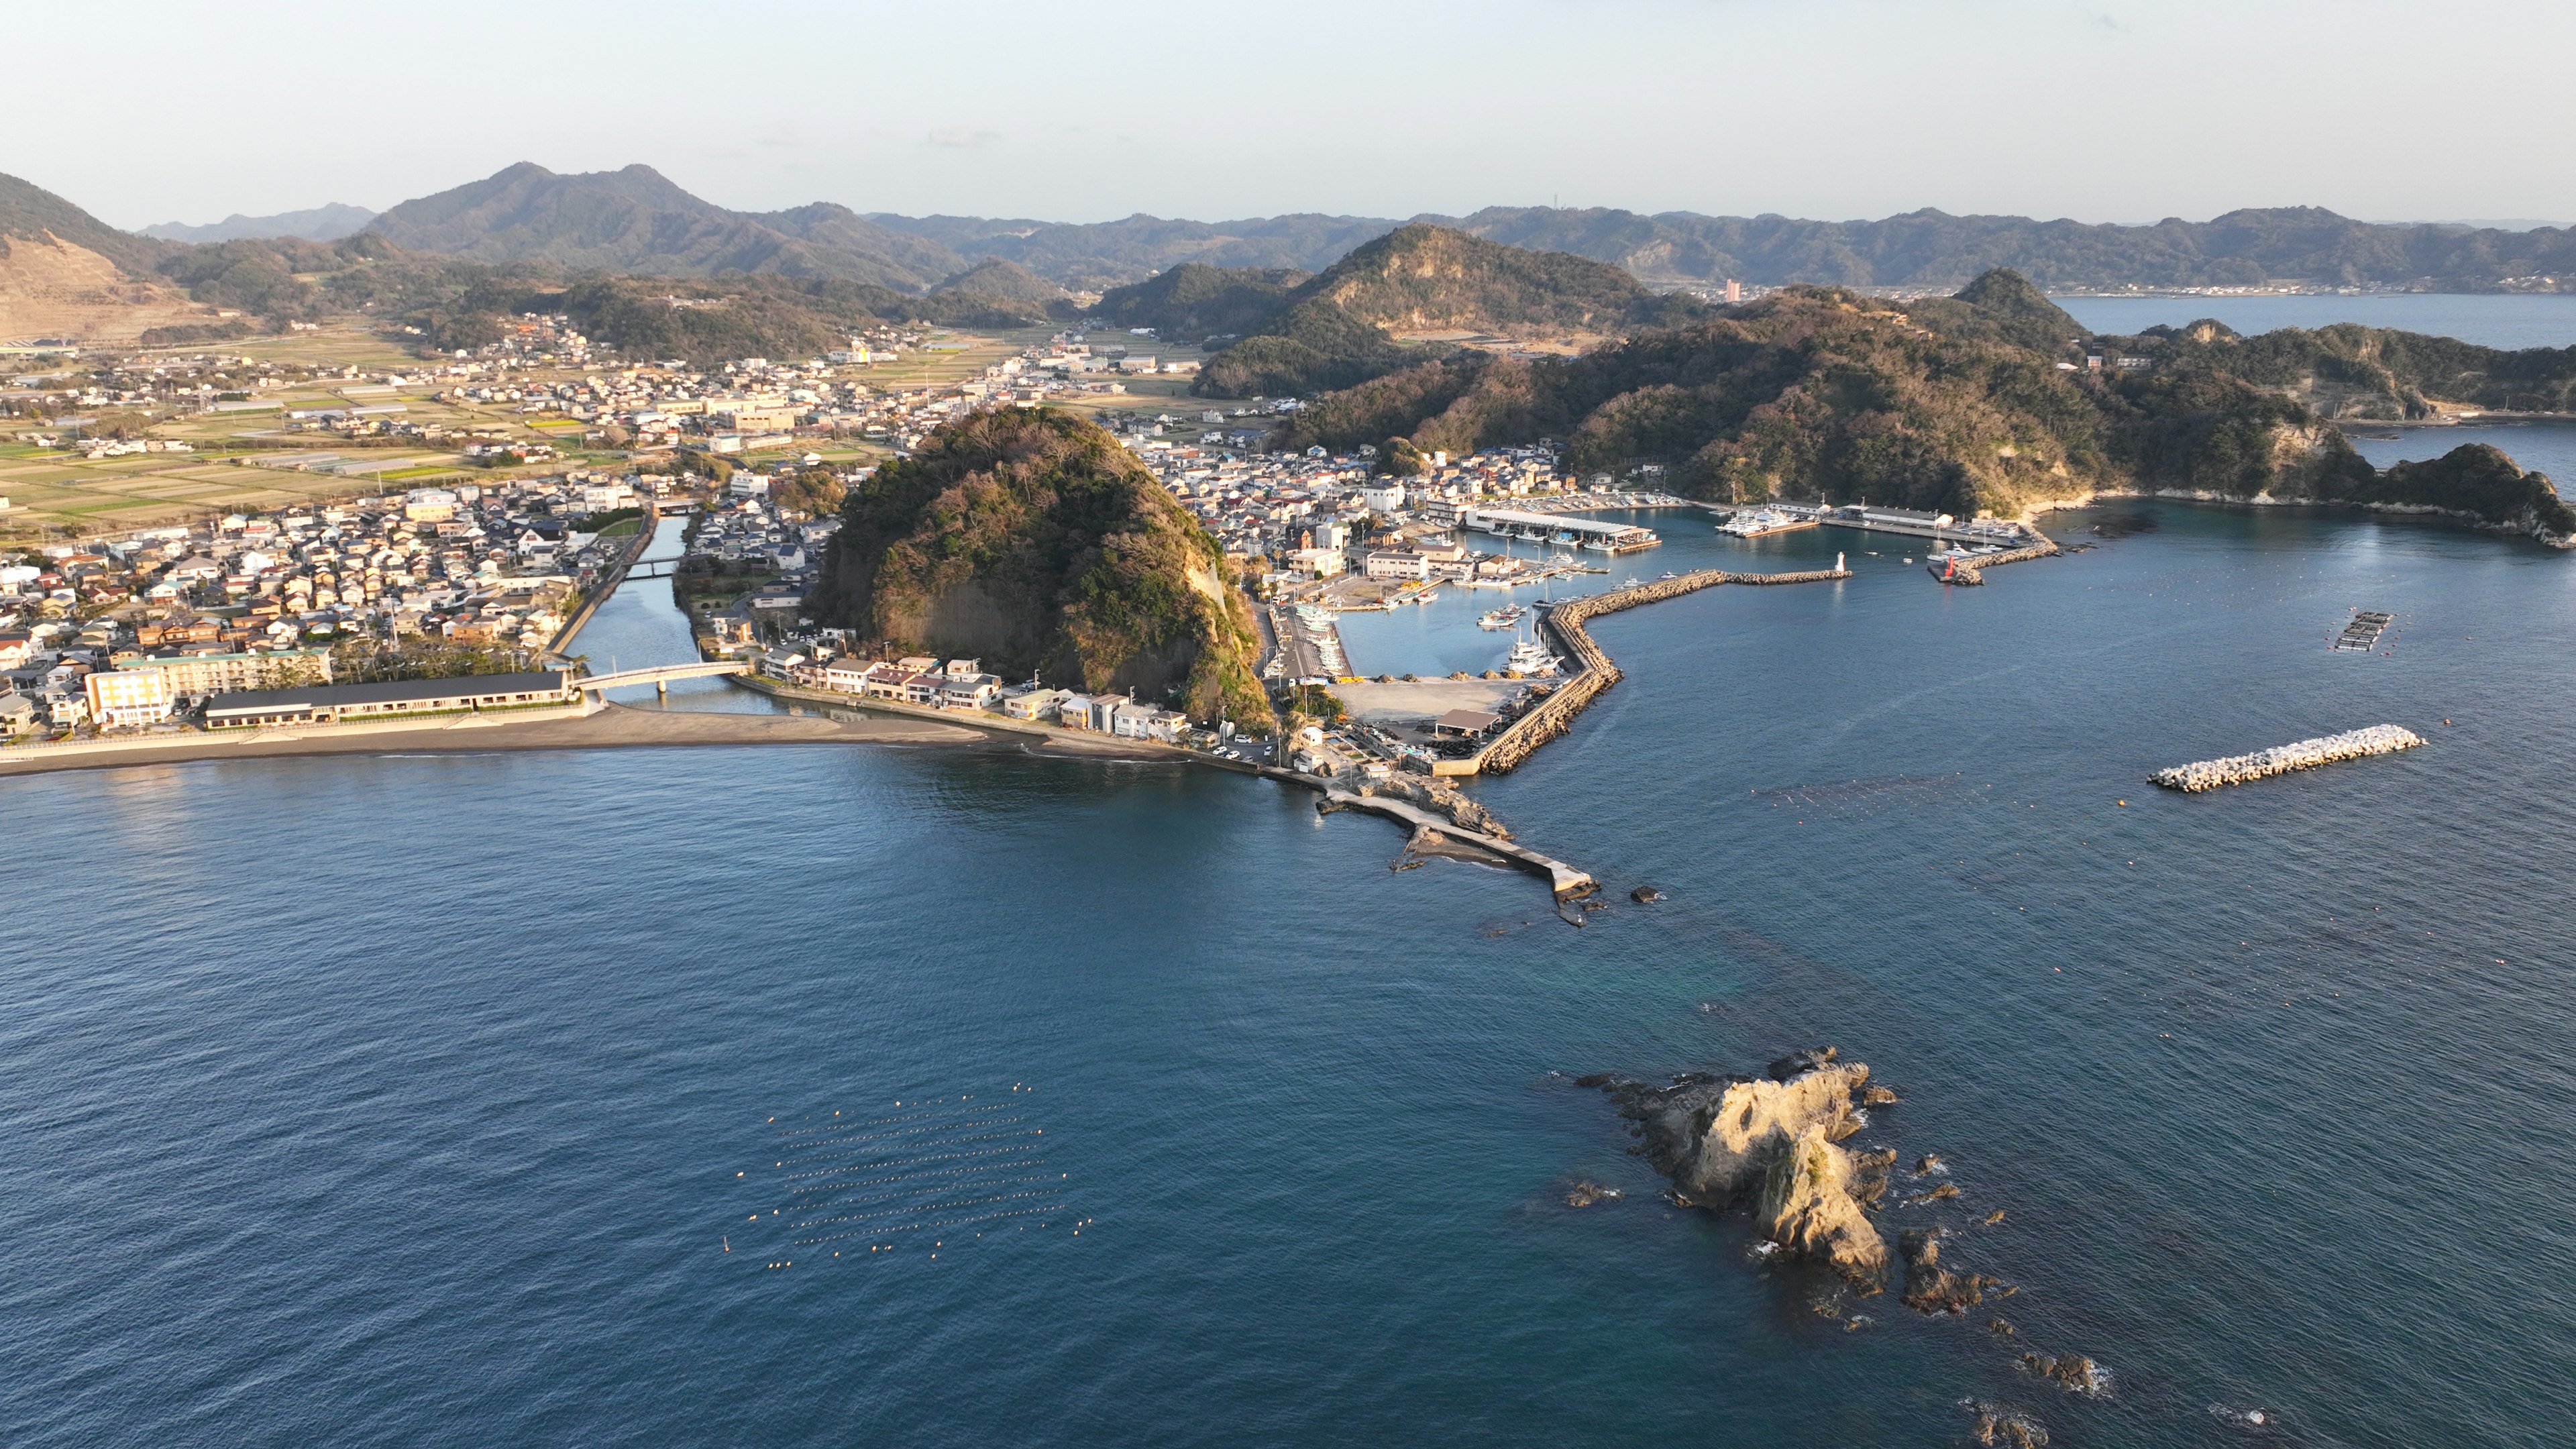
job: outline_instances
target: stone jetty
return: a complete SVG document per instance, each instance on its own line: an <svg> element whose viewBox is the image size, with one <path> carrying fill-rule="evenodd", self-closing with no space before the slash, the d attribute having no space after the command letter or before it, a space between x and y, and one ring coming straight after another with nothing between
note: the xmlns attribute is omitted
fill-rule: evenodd
<svg viewBox="0 0 2576 1449"><path fill-rule="evenodd" d="M2033 528L2031 533L2038 541L2025 547L1996 553L1959 559L1951 573L1943 582L1972 586L1982 585L1984 569L2058 555L2061 549L2054 541Z"/></svg>
<svg viewBox="0 0 2576 1449"><path fill-rule="evenodd" d="M1849 570L1835 569L1787 573L1739 573L1723 570L1704 570L1560 603L1547 613L1543 625L1580 667L1547 698L1511 724L1484 749L1465 761L1442 761L1436 771L1445 774L1506 774L1547 742L1561 735L1593 699L1623 676L1618 668L1582 626L1594 617L1668 599L1718 585L1779 585L1849 579Z"/></svg>
<svg viewBox="0 0 2576 1449"><path fill-rule="evenodd" d="M2425 744L2419 736L2400 726L2385 724L2302 741L2253 753L2167 768L2149 776L2154 785L2185 792L2198 792L2351 759L2391 753Z"/></svg>

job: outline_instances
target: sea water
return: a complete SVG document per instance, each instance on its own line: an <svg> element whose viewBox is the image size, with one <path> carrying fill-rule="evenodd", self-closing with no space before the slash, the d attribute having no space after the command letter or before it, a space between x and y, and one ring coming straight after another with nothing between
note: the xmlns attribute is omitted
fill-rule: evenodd
<svg viewBox="0 0 2576 1449"><path fill-rule="evenodd" d="M2576 295L2489 295L2411 294L2303 295L2251 296L2063 297L2052 299L2089 329L2107 334L2132 335L2154 325L2181 327L2199 319L2216 319L2240 333L2252 335L2287 327L2314 329L2343 322L2439 335L2506 350L2576 345Z"/></svg>
<svg viewBox="0 0 2576 1449"><path fill-rule="evenodd" d="M1686 567L1856 567L1848 583L1715 589L1593 623L1627 678L1519 772L1472 787L1528 840L1601 876L1611 908L1567 925L1532 877L1446 861L1394 873L1401 833L1271 782L1186 768L864 746L205 761L0 781L14 842L1 962L0 1441L18 1445L1964 1443L1967 1399L2020 1406L2073 1446L2234 1443L2258 1408L2279 1443L2554 1445L2576 1414L2576 1244L2566 1230L2569 813L2576 740L2576 576L2566 555L2463 530L2348 514L2124 503L2051 519L2072 555L1997 569L1975 590L1934 583L1910 539L1820 529L1740 544L1693 511L1638 514L1669 541L1580 586ZM1853 1141L1946 1158L1956 1202L1887 1208L1886 1228L1951 1224L1949 1262L2021 1285L1966 1319L1931 1320L1755 1255L1743 1222L1670 1207L1586 1073L1739 1069L1830 1042L1904 1096ZM2197 797L2148 786L2152 769L2384 721L2418 730L2427 747ZM1359 668L1427 672L1500 653L1465 601L1345 623ZM2014 1367L2022 1351L2089 1354L2112 1372L2106 1395L2075 1397ZM2327 648L2354 607L2396 613L2381 653ZM1568 1208L1578 1177L1625 1196Z"/></svg>

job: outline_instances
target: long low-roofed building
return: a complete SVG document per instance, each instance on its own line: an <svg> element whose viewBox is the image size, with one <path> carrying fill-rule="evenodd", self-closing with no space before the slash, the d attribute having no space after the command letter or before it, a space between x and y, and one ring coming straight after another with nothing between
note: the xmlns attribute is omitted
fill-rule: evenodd
<svg viewBox="0 0 2576 1449"><path fill-rule="evenodd" d="M239 692L216 695L205 705L204 720L208 729L339 722L411 715L506 709L573 703L579 692L561 670Z"/></svg>
<svg viewBox="0 0 2576 1449"><path fill-rule="evenodd" d="M1633 525L1567 516L1467 506L1458 513L1460 526L1495 535L1538 541L1560 539L1576 542L1589 551L1619 553L1656 546L1661 540L1653 531Z"/></svg>

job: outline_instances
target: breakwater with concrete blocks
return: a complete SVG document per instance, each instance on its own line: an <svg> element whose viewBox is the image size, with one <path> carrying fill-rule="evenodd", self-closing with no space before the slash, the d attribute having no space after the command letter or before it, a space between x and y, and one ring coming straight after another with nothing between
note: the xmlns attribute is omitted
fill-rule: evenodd
<svg viewBox="0 0 2576 1449"><path fill-rule="evenodd" d="M2392 753L2425 744L2414 732L2395 725L2384 724L2280 746L2255 753L2171 767L2149 776L2153 783L2164 788L2193 793L2356 758Z"/></svg>
<svg viewBox="0 0 2576 1449"><path fill-rule="evenodd" d="M1741 573L1725 570L1704 570L1560 603L1548 612L1542 624L1580 667L1549 696L1512 723L1484 749L1464 760L1436 762L1435 774L1507 774L1546 743L1562 735L1593 699L1623 677L1615 664L1582 626L1589 619L1725 584L1775 585L1844 580L1852 576L1848 569L1838 568L1788 573Z"/></svg>
<svg viewBox="0 0 2576 1449"><path fill-rule="evenodd" d="M2032 528L2031 533L2037 534L2038 542L2021 548L1957 561L1950 576L1942 581L1969 585L1983 584L1982 574L1985 569L2059 554L2061 550L2054 540Z"/></svg>

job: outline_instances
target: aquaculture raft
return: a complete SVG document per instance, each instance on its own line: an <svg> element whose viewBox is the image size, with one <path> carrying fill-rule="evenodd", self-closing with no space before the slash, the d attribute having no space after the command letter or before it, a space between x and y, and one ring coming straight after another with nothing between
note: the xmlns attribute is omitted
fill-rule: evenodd
<svg viewBox="0 0 2576 1449"><path fill-rule="evenodd" d="M2185 792L2197 792L2360 757L2392 753L2425 744L2421 738L2405 728L2385 724L2271 748L2256 753L2183 765L2155 772L2149 779L2158 786Z"/></svg>
<svg viewBox="0 0 2576 1449"><path fill-rule="evenodd" d="M2357 610L2351 620L2340 633L2332 646L2333 650L2368 652L2375 647L2380 637L2393 622L2393 613Z"/></svg>

